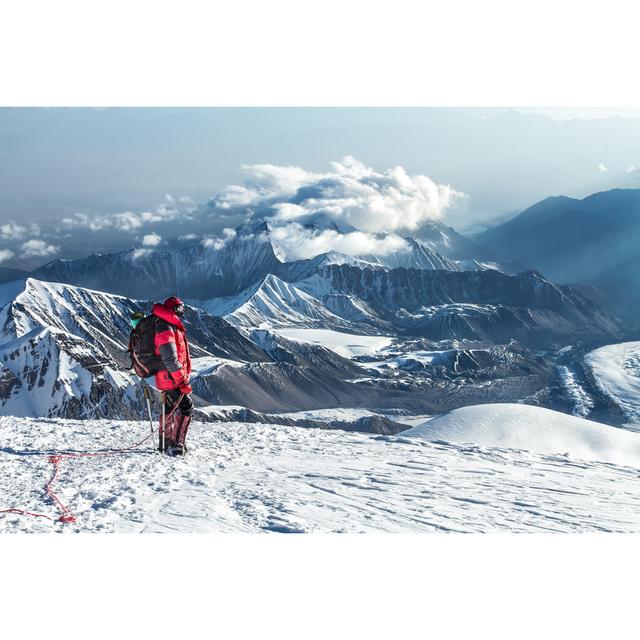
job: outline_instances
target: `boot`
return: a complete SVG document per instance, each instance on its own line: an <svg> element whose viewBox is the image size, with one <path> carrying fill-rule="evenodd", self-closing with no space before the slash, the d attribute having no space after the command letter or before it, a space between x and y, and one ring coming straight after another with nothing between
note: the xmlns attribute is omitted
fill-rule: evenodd
<svg viewBox="0 0 640 640"><path fill-rule="evenodd" d="M183 445L173 443L172 446L168 447L166 451L166 454L172 457L178 457L176 456L184 457L187 452L187 446L183 444Z"/></svg>

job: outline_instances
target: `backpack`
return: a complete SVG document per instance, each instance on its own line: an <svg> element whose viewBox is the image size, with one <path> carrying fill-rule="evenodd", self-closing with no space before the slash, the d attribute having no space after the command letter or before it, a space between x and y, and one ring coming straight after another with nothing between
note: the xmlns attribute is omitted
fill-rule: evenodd
<svg viewBox="0 0 640 640"><path fill-rule="evenodd" d="M155 353L155 331L156 317L152 315L141 319L130 333L128 350L132 363L132 367L137 375L142 378L148 377L157 373L164 368L161 357Z"/></svg>

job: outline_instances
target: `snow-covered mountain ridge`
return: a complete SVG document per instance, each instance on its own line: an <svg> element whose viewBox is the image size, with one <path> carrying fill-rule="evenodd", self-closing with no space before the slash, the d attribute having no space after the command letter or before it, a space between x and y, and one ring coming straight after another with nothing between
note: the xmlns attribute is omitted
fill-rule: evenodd
<svg viewBox="0 0 640 640"><path fill-rule="evenodd" d="M459 270L457 263L439 254L425 242L411 238L404 239L405 245L397 250L379 255L352 256L330 251L312 259L284 262L272 237L269 222L258 220L251 224L240 225L228 238L193 243L184 248L137 248L109 254L96 254L75 260L55 260L34 271L33 278L62 282L142 299L152 296L149 286L153 282L154 295L161 297L177 294L186 298L203 300L234 295L264 279L270 273L289 281L295 280L298 274L309 273L324 265L349 263L353 265L384 269L403 268Z"/></svg>
<svg viewBox="0 0 640 640"><path fill-rule="evenodd" d="M502 273L481 249L438 222L432 222L424 238L398 238L400 246L374 254L348 255L331 250L311 258L285 262L278 248L278 238L269 220L260 219L244 224L220 239L193 243L185 248L140 249L67 261L53 261L36 272L40 278L116 293L139 299L158 298L178 294L209 313L220 315L242 328L299 326L346 329L355 332L419 336L433 340L468 339L502 343L514 337L528 344L564 343L569 335L584 339L618 338L619 321L571 286L556 286L534 271L512 275ZM331 221L314 220L308 233L326 232ZM472 314L457 305L477 305ZM443 305L450 305L443 314Z"/></svg>
<svg viewBox="0 0 640 640"><path fill-rule="evenodd" d="M235 326L244 327L248 329L299 326L311 327L318 326L338 328L349 328L349 322L335 315L321 302L303 291L269 273L258 286L254 286L238 295L227 298L220 298L196 304L210 314L222 317Z"/></svg>
<svg viewBox="0 0 640 640"><path fill-rule="evenodd" d="M129 318L133 311L149 311L150 304L96 291L55 283L42 282L30 278L0 286L0 413L25 416L106 417L138 417L142 409L142 388L136 376L131 374L126 350L130 329ZM209 316L200 310L188 309L184 320L189 324L193 356L230 357L249 362L270 360L267 354L222 319Z"/></svg>

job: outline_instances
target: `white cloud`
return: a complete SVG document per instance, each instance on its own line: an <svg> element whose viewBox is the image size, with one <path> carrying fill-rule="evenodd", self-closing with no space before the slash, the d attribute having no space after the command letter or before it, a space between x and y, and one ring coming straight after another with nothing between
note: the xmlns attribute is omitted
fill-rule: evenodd
<svg viewBox="0 0 640 640"><path fill-rule="evenodd" d="M270 237L280 256L286 261L311 258L329 251L334 251L353 256L374 255L383 256L396 251L404 251L410 248L406 240L394 234L377 235L366 231L354 231L342 233L333 229L314 230L306 228L298 223L291 223L278 227L274 227L271 232Z"/></svg>
<svg viewBox="0 0 640 640"><path fill-rule="evenodd" d="M23 238L27 232L27 228L14 222L11 222L0 225L0 236L4 239L9 239L14 240Z"/></svg>
<svg viewBox="0 0 640 640"><path fill-rule="evenodd" d="M20 240L29 235L40 235L40 229L37 224L33 223L28 226L22 225L12 221L0 225L0 238L7 240Z"/></svg>
<svg viewBox="0 0 640 640"><path fill-rule="evenodd" d="M406 243L398 234L415 232L429 220L440 219L448 208L467 196L447 185L438 184L425 175L409 173L399 166L379 172L348 155L340 161L332 163L332 170L326 173L314 173L298 167L264 164L243 166L248 176L243 184L230 186L209 202L214 211L244 210L248 217L268 218L271 229L271 237L287 260L310 257L332 250L356 256L373 253L381 255L406 248ZM219 240L209 239L209 246L223 246Z"/></svg>
<svg viewBox="0 0 640 640"><path fill-rule="evenodd" d="M134 261L144 257L152 253L151 249L145 248L138 248L140 249L136 249L132 252L131 257L132 261Z"/></svg>
<svg viewBox="0 0 640 640"><path fill-rule="evenodd" d="M30 239L22 244L20 248L22 250L24 258L33 257L44 257L53 255L59 251L59 247L49 244L42 240L36 239Z"/></svg>
<svg viewBox="0 0 640 640"><path fill-rule="evenodd" d="M599 163L597 166L598 171L604 173L608 172L608 168L603 163Z"/></svg>
<svg viewBox="0 0 640 640"><path fill-rule="evenodd" d="M122 231L136 231L149 224L163 223L183 219L189 220L195 209L192 198L186 197L180 198L180 204L169 194L165 194L165 201L152 210L140 212L127 211L108 215L101 215L77 213L70 217L66 217L62 219L63 226L69 228L82 228L94 231L101 231L107 229L114 229Z"/></svg>
<svg viewBox="0 0 640 640"><path fill-rule="evenodd" d="M446 209L465 195L446 185L439 185L425 175L408 173L400 166L380 172L369 167L348 155L340 161L332 163L332 172L318 174L296 167L265 164L244 166L249 176L243 185L232 185L211 201L214 206L223 209L250 207L258 211L267 209L274 222L302 221L321 214L339 224L352 226L362 231L391 233L416 230L428 220L441 218Z"/></svg>
<svg viewBox="0 0 640 640"><path fill-rule="evenodd" d="M215 250L221 250L225 245L223 238L213 237L209 237L202 240L201 243L203 247L208 248Z"/></svg>
<svg viewBox="0 0 640 640"><path fill-rule="evenodd" d="M198 238L199 237L197 234L193 233L183 235L179 236L178 240L181 241L185 241L194 240Z"/></svg>
<svg viewBox="0 0 640 640"><path fill-rule="evenodd" d="M14 252L8 249L0 249L0 263L4 262L14 257Z"/></svg>
<svg viewBox="0 0 640 640"><path fill-rule="evenodd" d="M226 228L223 231L223 237L216 237L212 236L204 238L201 242L202 246L208 248L215 250L220 250L224 248L228 242L234 239L237 234L235 230L236 229Z"/></svg>
<svg viewBox="0 0 640 640"><path fill-rule="evenodd" d="M241 207L246 207L252 204L270 200L276 198L284 198L293 196L300 187L312 183L322 176L309 172L302 168L293 166L281 166L269 164L255 164L253 165L243 165L242 168L248 175L245 185L230 185L220 194L213 199L214 206L224 210Z"/></svg>
<svg viewBox="0 0 640 640"><path fill-rule="evenodd" d="M142 239L142 245L146 247L155 247L161 244L162 240L162 236L154 232L150 234L144 235Z"/></svg>
<svg viewBox="0 0 640 640"><path fill-rule="evenodd" d="M638 171L638 169L636 166L632 165L630 165L626 170L625 172L628 173L634 173Z"/></svg>

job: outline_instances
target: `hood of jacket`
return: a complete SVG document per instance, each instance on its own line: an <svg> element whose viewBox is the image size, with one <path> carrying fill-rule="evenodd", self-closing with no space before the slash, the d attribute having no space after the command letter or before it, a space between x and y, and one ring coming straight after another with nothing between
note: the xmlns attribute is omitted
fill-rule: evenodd
<svg viewBox="0 0 640 640"><path fill-rule="evenodd" d="M179 329L184 332L185 328L180 318L170 309L161 303L157 303L153 305L152 312L153 315L175 326Z"/></svg>

